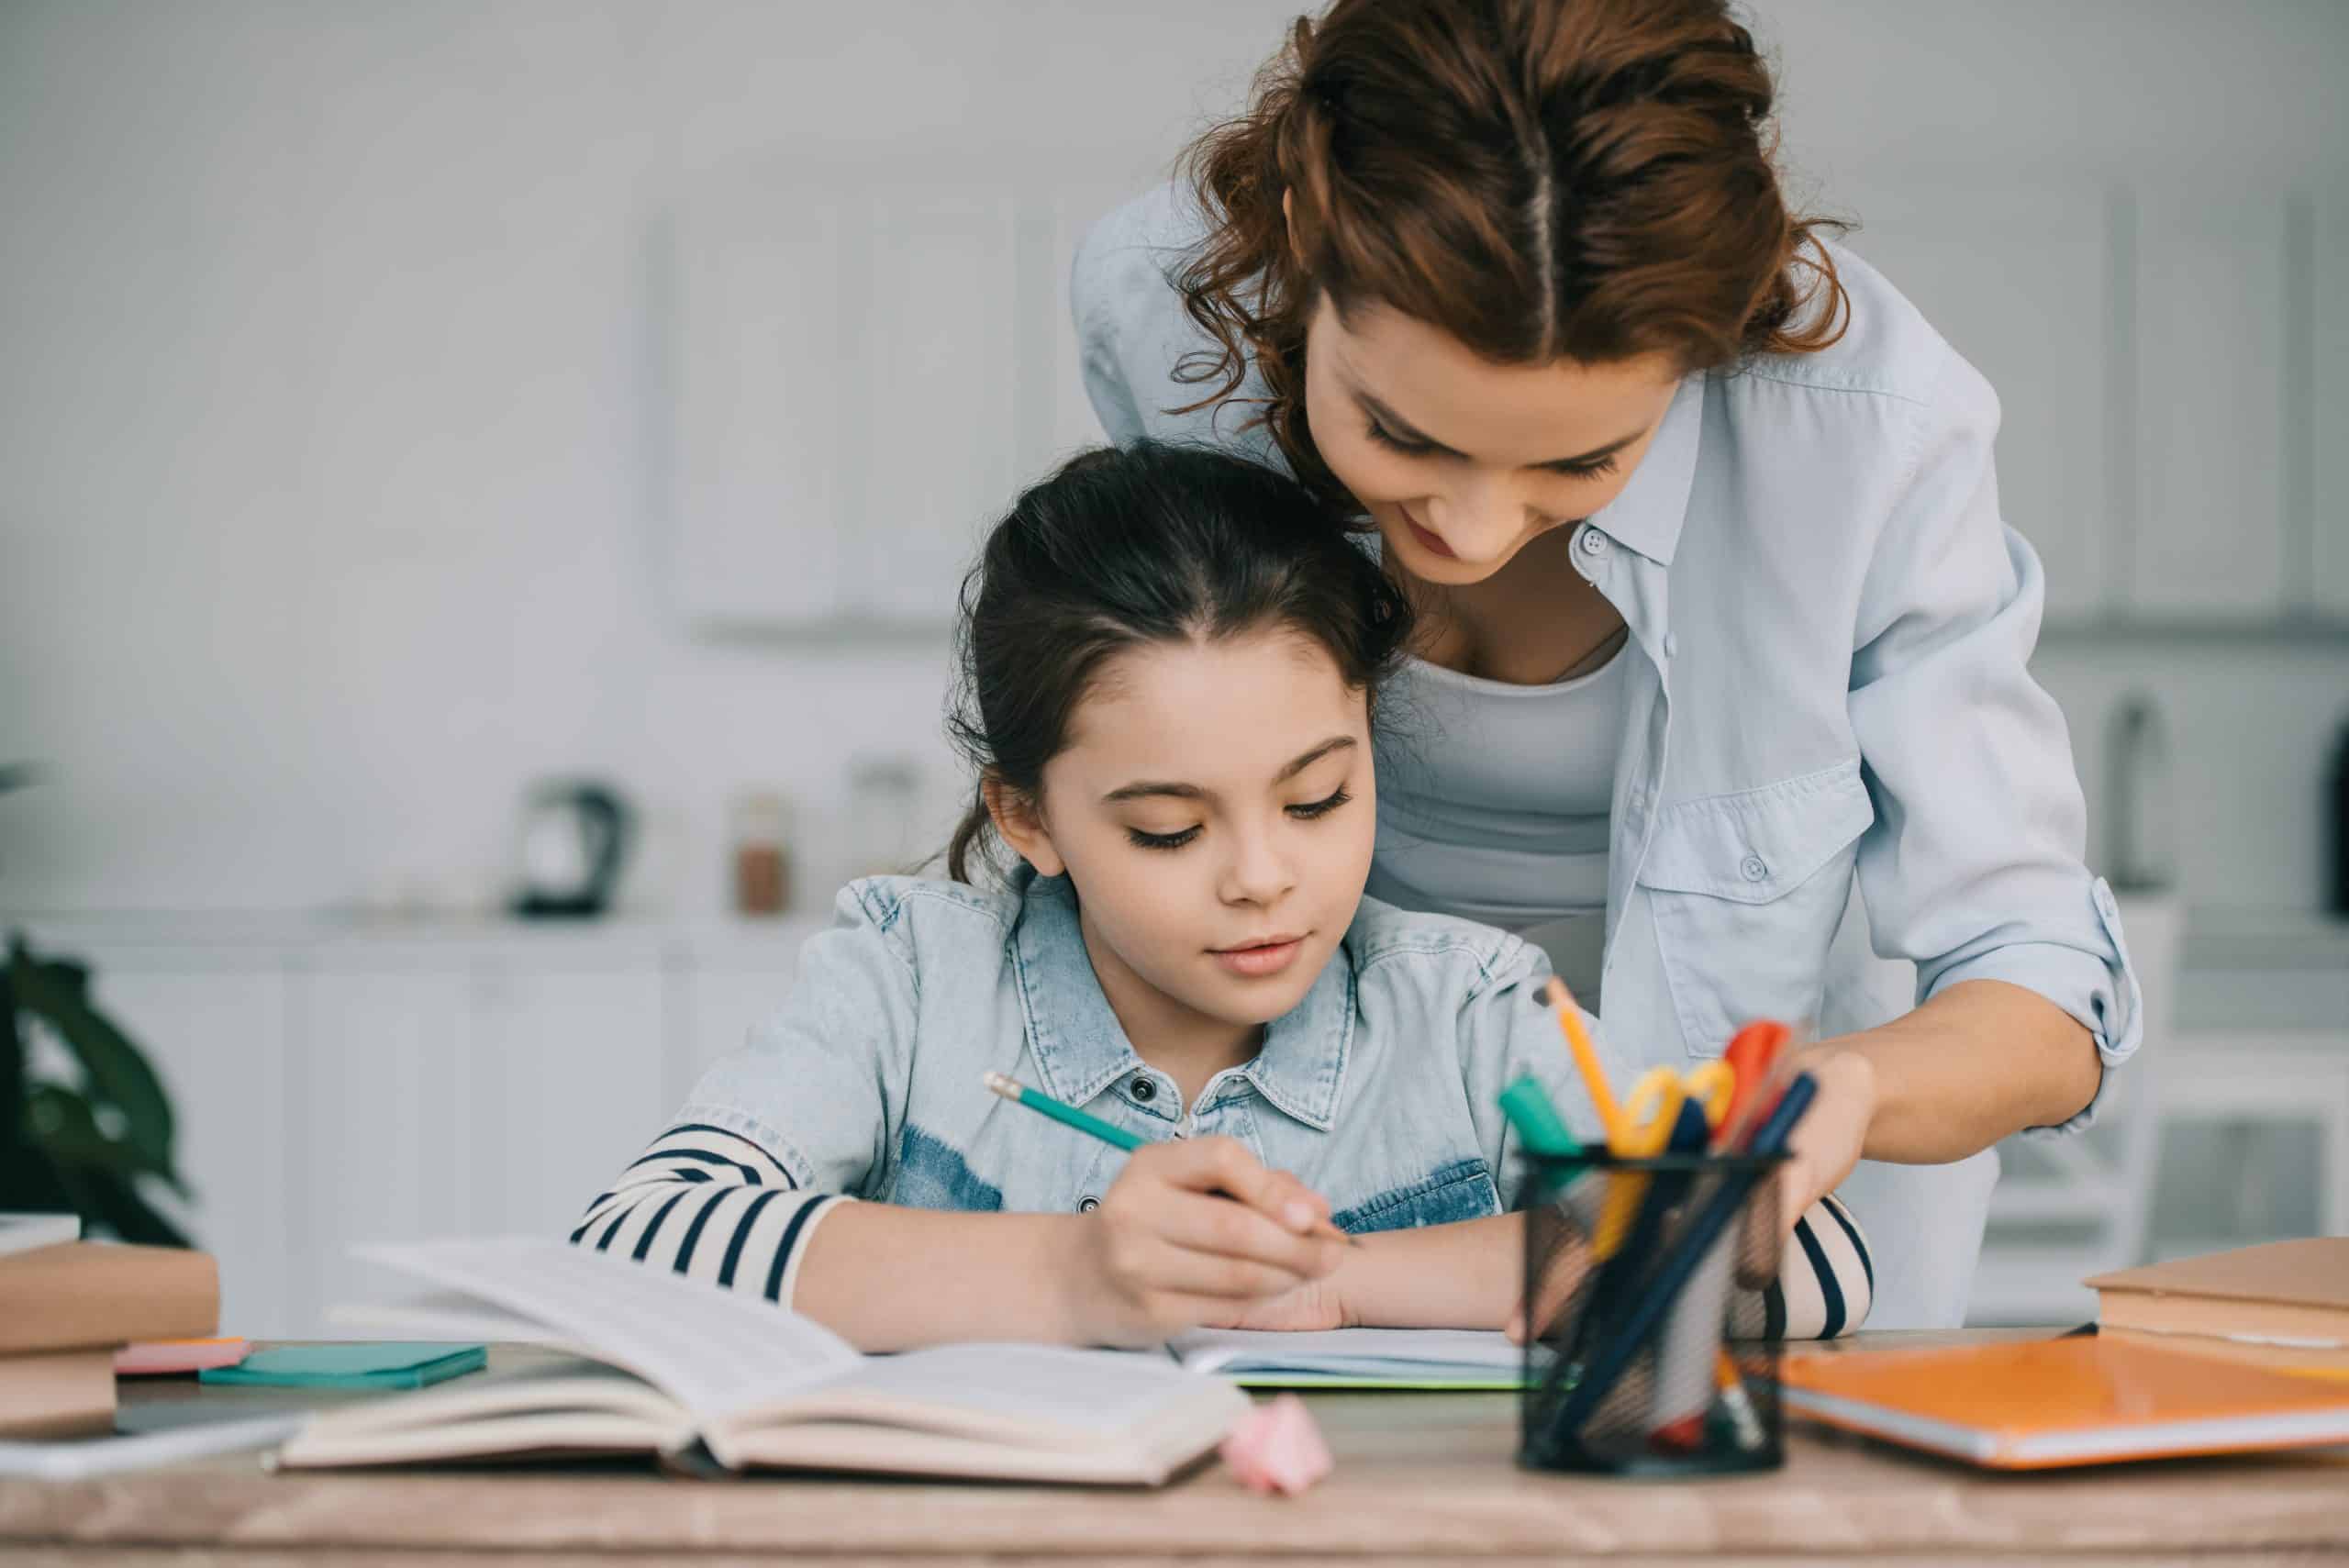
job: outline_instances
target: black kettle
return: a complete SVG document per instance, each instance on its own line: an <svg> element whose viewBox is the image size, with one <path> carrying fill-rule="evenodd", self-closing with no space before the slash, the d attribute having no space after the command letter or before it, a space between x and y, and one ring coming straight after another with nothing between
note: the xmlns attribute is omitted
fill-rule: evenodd
<svg viewBox="0 0 2349 1568"><path fill-rule="evenodd" d="M632 812L624 798L612 786L593 781L557 781L536 785L525 800L520 839L521 883L510 905L514 913L524 917L592 917L609 908L623 867L632 828Z"/></svg>

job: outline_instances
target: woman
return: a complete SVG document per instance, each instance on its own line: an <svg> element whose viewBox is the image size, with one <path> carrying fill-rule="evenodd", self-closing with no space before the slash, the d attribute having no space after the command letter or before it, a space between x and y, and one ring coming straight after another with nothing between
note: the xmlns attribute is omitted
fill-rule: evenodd
<svg viewBox="0 0 2349 1568"><path fill-rule="evenodd" d="M1786 1216L1837 1188L1875 1241L1877 1327L1945 1326L1961 1320L2002 1136L2085 1124L2104 1074L2138 1046L2140 1001L2109 890L2083 866L2084 809L2060 713L2026 672L2044 595L2039 562L1997 511L1993 391L1884 279L1787 210L1770 162L1771 75L1720 0L1339 0L1319 22L1299 21L1243 114L1191 149L1185 180L1112 214L1081 246L1073 284L1087 387L1111 437L1205 439L1280 463L1363 520L1423 618L1398 706L1417 718L1384 754L1374 895L1535 931L1622 1052L1663 1062L1711 1054L1750 1017L1815 1018L1824 1037L1807 1062L1822 1085L1787 1176Z"/></svg>

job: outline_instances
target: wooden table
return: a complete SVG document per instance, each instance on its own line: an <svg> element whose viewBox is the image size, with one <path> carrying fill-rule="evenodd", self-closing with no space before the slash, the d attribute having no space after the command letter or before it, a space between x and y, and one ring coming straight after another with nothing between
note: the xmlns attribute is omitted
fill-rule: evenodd
<svg viewBox="0 0 2349 1568"><path fill-rule="evenodd" d="M767 1477L704 1483L666 1479L640 1468L265 1474L250 1454L78 1484L0 1483L0 1561L17 1568L73 1564L277 1565L325 1562L418 1568L503 1564L518 1551L579 1564L637 1561L732 1565L787 1561L808 1567L883 1560L1214 1564L1254 1560L1535 1562L1632 1558L1643 1563L1783 1563L1788 1557L1943 1563L2029 1562L2139 1565L2221 1557L2251 1563L2349 1558L2349 1458L2338 1453L2004 1476L1798 1429L1781 1473L1666 1485L1533 1474L1516 1468L1514 1404L1510 1396L1329 1394L1309 1401L1339 1462L1334 1476L1299 1500L1257 1498L1213 1465L1156 1493ZM127 1406L176 1398L250 1406L262 1391L128 1385ZM1912 1338L1862 1335L1864 1346ZM505 1363L531 1352L497 1351Z"/></svg>

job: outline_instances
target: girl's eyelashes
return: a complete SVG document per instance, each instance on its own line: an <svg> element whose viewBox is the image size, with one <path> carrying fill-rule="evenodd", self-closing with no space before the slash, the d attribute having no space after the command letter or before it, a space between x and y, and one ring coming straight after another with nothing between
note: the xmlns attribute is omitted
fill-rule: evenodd
<svg viewBox="0 0 2349 1568"><path fill-rule="evenodd" d="M1136 848L1157 851L1177 851L1197 838L1203 828L1197 824L1173 833L1156 833L1129 826L1126 830L1130 842ZM1350 802L1353 796L1341 785L1331 794L1319 800L1288 806L1285 810L1294 819L1310 821L1329 815Z"/></svg>
<svg viewBox="0 0 2349 1568"><path fill-rule="evenodd" d="M1301 820L1313 820L1328 815L1346 804L1353 798L1349 791L1341 785L1330 795L1317 801L1295 805L1286 808L1292 817Z"/></svg>

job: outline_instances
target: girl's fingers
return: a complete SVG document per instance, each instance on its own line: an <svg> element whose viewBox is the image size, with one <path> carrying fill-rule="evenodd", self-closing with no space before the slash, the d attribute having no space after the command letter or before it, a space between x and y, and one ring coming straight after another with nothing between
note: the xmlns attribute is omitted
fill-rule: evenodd
<svg viewBox="0 0 2349 1568"><path fill-rule="evenodd" d="M1230 1198L1174 1191L1166 1195L1151 1228L1169 1245L1200 1256L1246 1262L1281 1272L1292 1284L1320 1277L1337 1266L1342 1251L1336 1242L1295 1233L1276 1224L1257 1210Z"/></svg>
<svg viewBox="0 0 2349 1568"><path fill-rule="evenodd" d="M1286 1294L1308 1283L1309 1277L1275 1264L1228 1253L1196 1250L1162 1238L1143 1256L1142 1270L1147 1290L1153 1293L1199 1296L1226 1302L1257 1300Z"/></svg>
<svg viewBox="0 0 2349 1568"><path fill-rule="evenodd" d="M1269 1170L1235 1139L1214 1137L1152 1146L1171 1151L1160 1160L1157 1173L1165 1181L1200 1192L1218 1192L1261 1213L1288 1231L1303 1233L1328 1220L1328 1204L1287 1173Z"/></svg>

